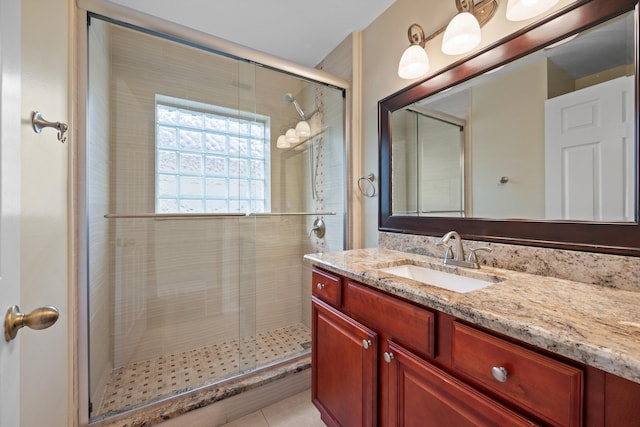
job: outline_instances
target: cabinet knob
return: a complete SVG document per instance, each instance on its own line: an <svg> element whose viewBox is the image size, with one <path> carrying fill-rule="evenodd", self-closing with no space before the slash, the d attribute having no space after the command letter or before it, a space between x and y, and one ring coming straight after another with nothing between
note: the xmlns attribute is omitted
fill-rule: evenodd
<svg viewBox="0 0 640 427"><path fill-rule="evenodd" d="M362 339L362 344L364 348L364 349L368 349L372 344L371 340Z"/></svg>
<svg viewBox="0 0 640 427"><path fill-rule="evenodd" d="M503 383L507 381L508 377L508 372L506 368L502 367L492 367L492 370L491 370L493 378L498 381Z"/></svg>
<svg viewBox="0 0 640 427"><path fill-rule="evenodd" d="M392 352L384 352L383 356L385 361L385 362L390 363L394 358L394 356Z"/></svg>
<svg viewBox="0 0 640 427"><path fill-rule="evenodd" d="M321 283L317 283L316 287L317 287L318 290L323 290L325 287L325 285Z"/></svg>

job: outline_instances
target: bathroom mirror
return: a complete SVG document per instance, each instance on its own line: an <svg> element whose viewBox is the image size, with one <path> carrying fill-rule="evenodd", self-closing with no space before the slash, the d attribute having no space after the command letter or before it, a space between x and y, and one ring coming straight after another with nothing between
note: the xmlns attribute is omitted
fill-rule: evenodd
<svg viewBox="0 0 640 427"><path fill-rule="evenodd" d="M640 229L638 225L638 166L636 88L636 1L622 0L606 1L577 2L420 82L382 100L379 104L380 136L380 196L379 229L383 231L436 235L455 229L467 238L473 239L613 253L640 255ZM599 129L611 128L612 136L598 136L588 123L596 121Z"/></svg>

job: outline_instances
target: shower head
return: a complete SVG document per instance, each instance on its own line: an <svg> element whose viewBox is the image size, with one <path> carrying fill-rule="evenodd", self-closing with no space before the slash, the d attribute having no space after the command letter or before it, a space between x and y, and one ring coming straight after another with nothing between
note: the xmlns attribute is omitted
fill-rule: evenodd
<svg viewBox="0 0 640 427"><path fill-rule="evenodd" d="M297 112L301 119L302 120L307 120L303 111L300 106L291 93L286 93L284 96L284 100L289 103L293 103L294 106Z"/></svg>

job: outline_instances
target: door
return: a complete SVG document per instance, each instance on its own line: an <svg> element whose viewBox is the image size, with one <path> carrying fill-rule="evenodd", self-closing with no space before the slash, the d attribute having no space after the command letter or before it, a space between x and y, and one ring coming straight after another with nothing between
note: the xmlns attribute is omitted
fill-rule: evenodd
<svg viewBox="0 0 640 427"><path fill-rule="evenodd" d="M634 221L635 168L634 107L634 77L622 77L548 100L545 104L545 183L546 219L562 220L609 221Z"/></svg>
<svg viewBox="0 0 640 427"><path fill-rule="evenodd" d="M12 0L0 0L0 313L3 326L5 312L9 306L20 302L19 242L20 200L20 66L20 43L15 43L20 37L20 3ZM19 391L20 381L20 348L19 341L7 342L0 337L0 415L0 427L19 426Z"/></svg>
<svg viewBox="0 0 640 427"><path fill-rule="evenodd" d="M56 129L45 129L38 135L32 130L30 120L32 111L40 110L46 120L68 122L69 8L72 3L65 0L0 0L0 302L0 322L4 330L4 318L8 308L16 303L24 314L41 306L52 305L59 309L60 317L55 325L43 331L21 329L14 340L6 342L3 334L0 344L0 427L15 427L45 425L65 427L70 424L70 402L73 395L67 305L69 299L67 269L68 252L67 241L67 158L71 138L64 144L58 142Z"/></svg>
<svg viewBox="0 0 640 427"><path fill-rule="evenodd" d="M377 334L314 297L312 301L312 385L312 400L321 413L322 420L329 426L352 426L373 427L377 425L376 421L377 347Z"/></svg>

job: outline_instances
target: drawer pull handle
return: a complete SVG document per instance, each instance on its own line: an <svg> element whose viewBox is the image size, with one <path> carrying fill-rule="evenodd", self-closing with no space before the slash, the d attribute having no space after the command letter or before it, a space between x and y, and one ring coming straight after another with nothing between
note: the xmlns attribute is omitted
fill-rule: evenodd
<svg viewBox="0 0 640 427"><path fill-rule="evenodd" d="M371 340L367 340L363 339L362 342L362 344L365 350L369 348L372 344Z"/></svg>
<svg viewBox="0 0 640 427"><path fill-rule="evenodd" d="M499 382L503 383L507 381L508 377L508 372L506 368L502 367L493 367L491 371L492 373L493 378Z"/></svg>
<svg viewBox="0 0 640 427"><path fill-rule="evenodd" d="M317 287L318 290L323 290L325 287L325 285L321 283L317 283L316 287Z"/></svg>
<svg viewBox="0 0 640 427"><path fill-rule="evenodd" d="M384 352L383 356L385 361L385 362L390 363L394 358L394 356L392 352Z"/></svg>

